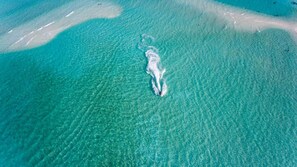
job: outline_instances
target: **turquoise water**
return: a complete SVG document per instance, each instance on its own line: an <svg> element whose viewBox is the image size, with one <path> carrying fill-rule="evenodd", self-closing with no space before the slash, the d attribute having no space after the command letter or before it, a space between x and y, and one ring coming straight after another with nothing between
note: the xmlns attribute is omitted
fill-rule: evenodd
<svg viewBox="0 0 297 167"><path fill-rule="evenodd" d="M231 29L225 29L225 25L217 23L214 18L185 6L164 0L142 1L138 0L127 2L118 2L124 9L122 15L114 19L98 19L89 21L67 30L45 46L30 50L4 54L0 54L0 141L0 166L154 166L296 166L296 122L297 98L296 93L297 47L287 32L276 30L268 30L257 33L237 32ZM162 66L167 69L165 75L168 87L168 94L163 97L156 96L151 87L150 77L146 72L147 60L143 51L138 48L143 33L155 37L154 47L158 48Z"/></svg>
<svg viewBox="0 0 297 167"><path fill-rule="evenodd" d="M23 1L15 0L0 0L0 31L0 35L6 33L15 27L22 23L24 23L33 19L54 9L70 1L66 0L61 0L57 1L57 0L52 1L44 0L21 0Z"/></svg>
<svg viewBox="0 0 297 167"><path fill-rule="evenodd" d="M216 0L216 1L224 3L230 5L246 9L254 11L260 13L262 13L278 17L281 16L290 16L294 15L295 17L297 10L297 5L292 3L293 2L295 1L290 0L260 0L262 1L256 0Z"/></svg>

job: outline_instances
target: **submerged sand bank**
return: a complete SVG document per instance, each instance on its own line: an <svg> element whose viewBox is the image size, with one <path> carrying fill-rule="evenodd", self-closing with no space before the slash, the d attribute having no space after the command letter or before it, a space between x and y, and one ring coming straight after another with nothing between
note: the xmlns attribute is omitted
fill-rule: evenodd
<svg viewBox="0 0 297 167"><path fill-rule="evenodd" d="M178 2L184 4L189 5L201 11L206 13L215 15L217 17L226 21L228 27L233 28L238 30L249 31L256 31L260 32L260 31L265 29L272 28L282 29L288 31L293 36L296 41L297 37L297 25L296 20L281 18L274 17L266 15L261 15L254 12L234 7L210 0L175 0Z"/></svg>
<svg viewBox="0 0 297 167"><path fill-rule="evenodd" d="M42 15L26 23L12 29L5 34L0 37L0 52L7 52L20 50L33 48L44 44L48 42L61 32L70 27L78 24L90 19L99 18L113 18L119 16L121 12L121 7L112 3L108 2L104 2L93 0L74 0L44 15Z"/></svg>

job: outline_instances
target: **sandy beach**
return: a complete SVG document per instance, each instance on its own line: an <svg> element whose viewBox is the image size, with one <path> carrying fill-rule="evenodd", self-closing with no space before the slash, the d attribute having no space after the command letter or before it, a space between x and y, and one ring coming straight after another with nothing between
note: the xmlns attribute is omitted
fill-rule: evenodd
<svg viewBox="0 0 297 167"><path fill-rule="evenodd" d="M220 19L226 22L228 28L233 28L240 31L249 31L260 32L265 29L272 28L281 29L289 32L297 42L297 27L296 20L291 19L279 18L274 17L266 15L261 15L257 13L250 11L226 5L210 0L177 0L177 2L184 4L189 5L203 12L214 15Z"/></svg>
<svg viewBox="0 0 297 167"><path fill-rule="evenodd" d="M27 49L33 48L45 44L51 40L57 35L61 32L70 27L91 19L100 18L113 18L119 16L122 10L120 6L109 2L100 2L92 0L74 0L46 14L40 16L32 20L10 30L5 34L0 37L0 52L8 52Z"/></svg>

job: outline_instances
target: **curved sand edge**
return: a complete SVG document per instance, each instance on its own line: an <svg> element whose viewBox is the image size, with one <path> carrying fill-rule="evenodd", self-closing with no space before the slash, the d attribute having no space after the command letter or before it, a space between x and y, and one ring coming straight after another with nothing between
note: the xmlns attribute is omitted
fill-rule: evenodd
<svg viewBox="0 0 297 167"><path fill-rule="evenodd" d="M0 37L0 52L8 52L29 49L40 46L47 43L51 40L61 32L70 27L78 24L90 19L99 18L112 18L116 17L120 15L122 10L120 6L109 2L99 2L95 0L74 0L62 6L36 18L11 30L5 34Z"/></svg>
<svg viewBox="0 0 297 167"><path fill-rule="evenodd" d="M266 15L260 15L254 12L241 9L234 7L210 0L175 0L179 3L189 5L203 12L215 15L217 17L223 19L227 23L227 27L233 28L237 30L245 31L249 31L260 32L265 29L271 28L282 29L289 32L292 36L295 41L297 41L297 25L296 20L292 20L283 18L278 18Z"/></svg>

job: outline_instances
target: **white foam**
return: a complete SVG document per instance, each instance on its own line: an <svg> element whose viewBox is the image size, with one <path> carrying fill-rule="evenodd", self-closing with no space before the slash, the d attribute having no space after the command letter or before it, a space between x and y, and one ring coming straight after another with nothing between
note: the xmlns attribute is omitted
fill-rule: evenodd
<svg viewBox="0 0 297 167"><path fill-rule="evenodd" d="M257 13L242 9L226 5L216 2L212 0L176 0L177 2L189 5L196 8L201 11L214 15L219 18L223 19L228 25L228 27L233 28L238 30L249 31L256 31L260 32L265 29L272 28L282 29L290 32L293 37L297 38L297 33L296 35L295 29L297 28L296 19L292 18L291 19L279 18L266 15L263 14L261 15Z"/></svg>
<svg viewBox="0 0 297 167"><path fill-rule="evenodd" d="M41 31L43 28L44 27L39 27L41 28L37 29L37 31Z"/></svg>
<svg viewBox="0 0 297 167"><path fill-rule="evenodd" d="M147 44L155 41L155 38L153 36L146 34L142 34L142 42L143 44Z"/></svg>
<svg viewBox="0 0 297 167"><path fill-rule="evenodd" d="M161 60L159 55L158 54L159 52L157 48L152 45L155 40L156 40L153 36L146 34L142 34L141 37L141 41L142 42L138 43L138 49L139 49L144 52L148 62L146 69L146 71L151 77L151 82L152 88L155 94L159 96L165 96L168 90L164 77L164 73L166 72L166 69L161 67Z"/></svg>
<svg viewBox="0 0 297 167"><path fill-rule="evenodd" d="M34 33L34 31L32 31L27 35L30 35Z"/></svg>
<svg viewBox="0 0 297 167"><path fill-rule="evenodd" d="M161 97L167 94L168 89L167 86L165 79L162 86L162 91L160 95Z"/></svg>
<svg viewBox="0 0 297 167"><path fill-rule="evenodd" d="M35 36L31 38L26 44L26 46L29 45L36 36Z"/></svg>
<svg viewBox="0 0 297 167"><path fill-rule="evenodd" d="M157 88L156 83L153 78L151 80L152 88L155 94L155 95L159 95L160 90Z"/></svg>
<svg viewBox="0 0 297 167"><path fill-rule="evenodd" d="M155 94L157 95L164 96L167 92L167 86L165 81L163 81L163 76L166 70L161 68L160 65L160 58L158 54L153 50L150 49L146 51L145 54L147 58L148 62L146 70L147 73L151 75L152 88L153 88ZM161 83L162 82L164 83Z"/></svg>
<svg viewBox="0 0 297 167"><path fill-rule="evenodd" d="M64 17L70 17L73 13L74 15L74 11L71 12Z"/></svg>
<svg viewBox="0 0 297 167"><path fill-rule="evenodd" d="M55 23L55 21L53 21L49 23L42 27L45 28Z"/></svg>
<svg viewBox="0 0 297 167"><path fill-rule="evenodd" d="M32 20L18 26L14 28L7 33L0 36L1 45L0 46L0 52L7 52L28 49L36 47L44 44L48 42L61 32L70 27L78 24L90 19L99 18L113 18L119 16L122 10L121 7L113 3L105 1L100 3L98 6L98 0L72 0L64 5L53 10Z"/></svg>

